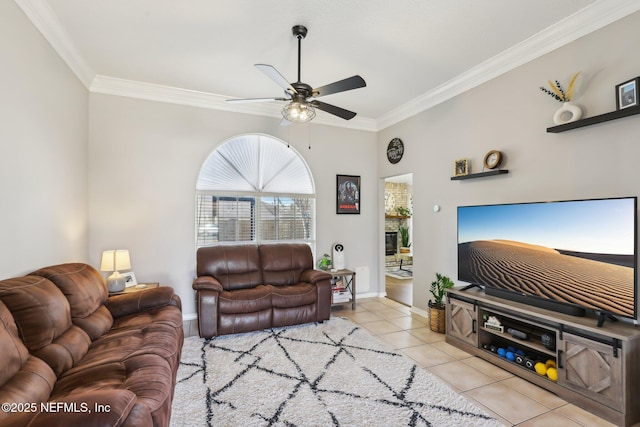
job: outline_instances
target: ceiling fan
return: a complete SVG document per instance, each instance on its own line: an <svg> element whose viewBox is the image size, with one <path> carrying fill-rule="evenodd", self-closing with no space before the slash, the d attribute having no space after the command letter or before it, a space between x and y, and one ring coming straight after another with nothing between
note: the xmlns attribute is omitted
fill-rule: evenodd
<svg viewBox="0 0 640 427"><path fill-rule="evenodd" d="M298 78L296 82L290 84L272 65L262 64L255 64L256 68L284 89L284 97L270 98L230 99L225 101L239 103L273 101L290 101L282 110L283 118L290 122L303 123L312 120L316 115L315 108L347 120L353 119L357 113L336 106L319 101L314 98L364 87L366 83L363 78L357 75L323 86L315 88L301 81L301 42L307 35L307 27L300 25L292 26L292 32L298 41Z"/></svg>

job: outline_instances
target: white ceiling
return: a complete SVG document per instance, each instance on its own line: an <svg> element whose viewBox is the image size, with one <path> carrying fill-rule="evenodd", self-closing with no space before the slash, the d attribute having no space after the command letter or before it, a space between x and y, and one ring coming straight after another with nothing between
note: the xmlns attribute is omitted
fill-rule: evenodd
<svg viewBox="0 0 640 427"><path fill-rule="evenodd" d="M252 66L256 63L272 64L291 82L297 81L297 43L290 28L298 23L307 26L310 32L302 43L302 81L316 87L357 74L366 79L367 87L325 97L320 100L357 112L358 116L349 123L320 111L314 121L372 130L378 130L432 106L640 9L640 1L630 0L322 0L14 0L91 91L266 115L277 117L282 104L277 103L232 105L224 102L225 98L280 97L283 90Z"/></svg>

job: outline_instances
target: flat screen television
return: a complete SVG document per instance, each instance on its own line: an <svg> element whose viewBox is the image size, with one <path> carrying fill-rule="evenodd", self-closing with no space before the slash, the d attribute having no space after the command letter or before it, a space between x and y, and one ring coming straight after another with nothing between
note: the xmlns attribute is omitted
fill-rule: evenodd
<svg viewBox="0 0 640 427"><path fill-rule="evenodd" d="M588 311L597 312L600 316L611 315L637 319L637 197L474 206L459 206L457 214L458 248L458 280L485 288L485 293L577 316L583 315Z"/></svg>

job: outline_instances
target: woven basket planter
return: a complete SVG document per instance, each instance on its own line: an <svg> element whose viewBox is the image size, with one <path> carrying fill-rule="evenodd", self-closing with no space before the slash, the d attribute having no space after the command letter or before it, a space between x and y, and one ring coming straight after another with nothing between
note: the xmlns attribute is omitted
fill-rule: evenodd
<svg viewBox="0 0 640 427"><path fill-rule="evenodd" d="M445 324L446 316L446 312L444 308L440 308L436 306L432 305L430 300L429 305L430 329L435 332L441 333L445 333L445 329L446 323Z"/></svg>

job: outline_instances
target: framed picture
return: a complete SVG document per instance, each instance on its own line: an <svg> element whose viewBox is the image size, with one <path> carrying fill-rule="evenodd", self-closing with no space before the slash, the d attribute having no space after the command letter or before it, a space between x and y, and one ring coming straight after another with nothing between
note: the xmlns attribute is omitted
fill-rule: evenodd
<svg viewBox="0 0 640 427"><path fill-rule="evenodd" d="M638 105L638 88L640 85L640 76L633 79L623 83L616 85L616 106L617 110L619 110L630 107Z"/></svg>
<svg viewBox="0 0 640 427"><path fill-rule="evenodd" d="M337 175L336 188L336 214L360 214L360 205L361 207L360 194L361 180L360 176L346 175Z"/></svg>
<svg viewBox="0 0 640 427"><path fill-rule="evenodd" d="M134 273L132 272L128 272L124 273L121 274L124 278L126 287L129 287L137 285L137 281Z"/></svg>
<svg viewBox="0 0 640 427"><path fill-rule="evenodd" d="M468 175L469 173L469 159L460 159L454 161L454 176L461 176Z"/></svg>

